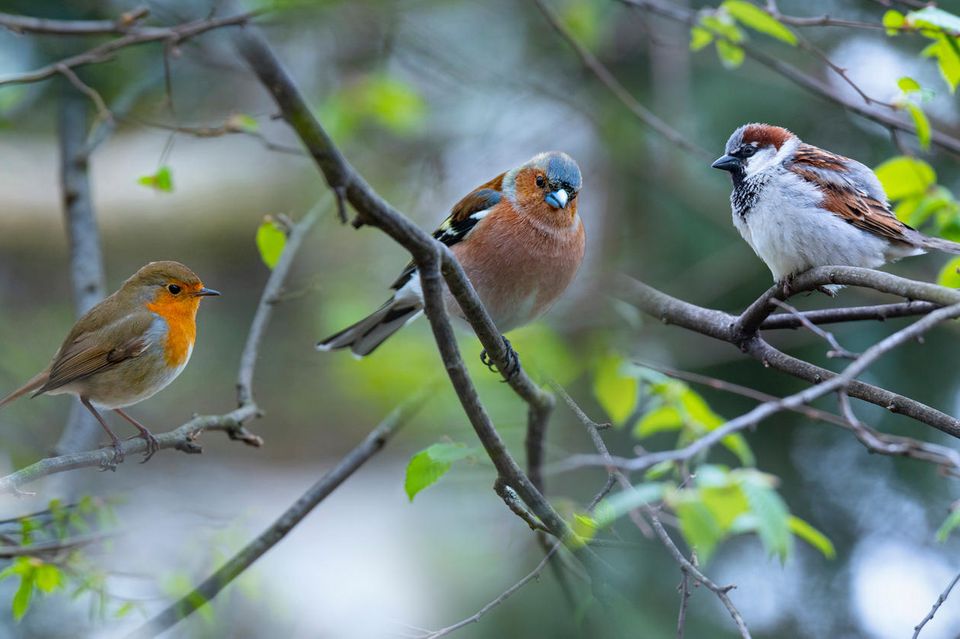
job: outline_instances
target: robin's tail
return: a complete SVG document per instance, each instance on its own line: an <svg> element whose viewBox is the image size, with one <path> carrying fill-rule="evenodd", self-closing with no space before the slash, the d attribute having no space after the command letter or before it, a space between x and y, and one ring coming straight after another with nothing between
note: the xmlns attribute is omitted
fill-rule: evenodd
<svg viewBox="0 0 960 639"><path fill-rule="evenodd" d="M49 379L49 369L45 369L39 373L19 388L0 400L0 408L26 394L35 391L43 387Z"/></svg>
<svg viewBox="0 0 960 639"><path fill-rule="evenodd" d="M370 353L393 334L422 313L422 305L406 300L391 299L366 318L317 343L316 348L322 351L349 348L355 356L362 357Z"/></svg>

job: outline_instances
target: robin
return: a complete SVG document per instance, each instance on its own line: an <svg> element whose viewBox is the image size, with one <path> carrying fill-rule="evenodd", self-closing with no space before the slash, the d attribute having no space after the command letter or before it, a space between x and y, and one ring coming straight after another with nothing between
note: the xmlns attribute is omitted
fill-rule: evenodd
<svg viewBox="0 0 960 639"><path fill-rule="evenodd" d="M147 264L124 282L120 289L95 306L76 322L48 367L0 401L0 407L28 393L33 397L40 395L73 394L91 412L111 438L117 463L124 458L118 438L95 407L112 409L136 428L147 443L144 463L160 448L151 432L121 409L143 401L167 386L184 370L191 356L196 336L196 316L201 297L221 295L216 291L204 287L200 279L185 265L173 261L160 261Z"/></svg>

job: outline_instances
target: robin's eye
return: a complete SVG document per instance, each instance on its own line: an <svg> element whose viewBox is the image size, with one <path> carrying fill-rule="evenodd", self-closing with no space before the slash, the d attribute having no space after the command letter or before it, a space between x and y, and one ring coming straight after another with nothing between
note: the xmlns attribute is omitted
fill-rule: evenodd
<svg viewBox="0 0 960 639"><path fill-rule="evenodd" d="M542 189L545 185L545 179L543 175L537 175L536 180L536 185Z"/></svg>
<svg viewBox="0 0 960 639"><path fill-rule="evenodd" d="M179 294L181 291L181 287L175 284L171 284L167 286L168 291L172 294L175 295Z"/></svg>
<svg viewBox="0 0 960 639"><path fill-rule="evenodd" d="M753 146L743 146L740 152L743 157L749 157L755 154L757 150L757 148Z"/></svg>

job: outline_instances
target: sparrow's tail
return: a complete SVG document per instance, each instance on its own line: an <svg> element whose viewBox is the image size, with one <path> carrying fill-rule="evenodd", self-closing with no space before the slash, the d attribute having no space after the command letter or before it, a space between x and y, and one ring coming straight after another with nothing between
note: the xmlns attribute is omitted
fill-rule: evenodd
<svg viewBox="0 0 960 639"><path fill-rule="evenodd" d="M402 301L391 299L369 316L333 335L317 343L316 350L325 351L348 348L358 357L362 357L370 353L393 334L422 313L422 306L407 300Z"/></svg>
<svg viewBox="0 0 960 639"><path fill-rule="evenodd" d="M0 408L26 394L35 391L43 387L49 379L49 369L45 369L32 378L22 386L2 399L0 399Z"/></svg>
<svg viewBox="0 0 960 639"><path fill-rule="evenodd" d="M923 236L922 248L937 250L949 253L960 254L960 243L954 242L940 238L938 238Z"/></svg>

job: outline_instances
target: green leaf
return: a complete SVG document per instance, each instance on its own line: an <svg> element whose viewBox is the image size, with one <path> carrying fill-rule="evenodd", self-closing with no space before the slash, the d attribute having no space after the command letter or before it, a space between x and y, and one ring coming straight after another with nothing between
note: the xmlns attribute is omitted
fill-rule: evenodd
<svg viewBox="0 0 960 639"><path fill-rule="evenodd" d="M875 168L875 172L883 187L889 200L897 200L925 193L928 188L936 183L936 173L929 164L921 160L907 156L897 156L883 163Z"/></svg>
<svg viewBox="0 0 960 639"><path fill-rule="evenodd" d="M757 472L745 476L741 486L750 504L751 513L756 517L756 526L758 535L768 552L776 555L783 561L787 558L792 548L792 538L790 534L789 520L789 512L781 497L773 488L766 484L766 477Z"/></svg>
<svg viewBox="0 0 960 639"><path fill-rule="evenodd" d="M371 118L377 121L386 128L396 133L406 133L416 128L424 118L426 107L424 100L411 85L398 79L384 75L378 75L369 79L365 86L361 99Z"/></svg>
<svg viewBox="0 0 960 639"><path fill-rule="evenodd" d="M639 438L646 437L659 432L678 430L683 426L684 422L683 417L679 410L673 406L669 405L662 405L647 412L637 424L633 430L633 435Z"/></svg>
<svg viewBox="0 0 960 639"><path fill-rule="evenodd" d="M587 514L575 513L572 518L571 529L575 536L572 542L575 547L580 547L587 544L596 534L598 527L597 522Z"/></svg>
<svg viewBox="0 0 960 639"><path fill-rule="evenodd" d="M713 41L714 37L710 31L698 26L693 26L691 29L691 33L690 50L696 52L706 47Z"/></svg>
<svg viewBox="0 0 960 639"><path fill-rule="evenodd" d="M938 530L936 534L936 540L942 543L946 541L953 530L960 526L960 508L955 508L948 516Z"/></svg>
<svg viewBox="0 0 960 639"><path fill-rule="evenodd" d="M593 384L593 393L598 402L612 422L618 426L622 426L632 414L636 406L639 387L638 379L626 373L627 362L615 354L609 354L600 359L595 369Z"/></svg>
<svg viewBox="0 0 960 639"><path fill-rule="evenodd" d="M754 466L756 462L755 457L746 439L742 434L735 433L725 437L721 440L721 444L737 457L741 464L745 466Z"/></svg>
<svg viewBox="0 0 960 639"><path fill-rule="evenodd" d="M34 572L36 587L41 591L45 593L50 593L64 585L64 575L57 565L48 563L44 563L36 567Z"/></svg>
<svg viewBox="0 0 960 639"><path fill-rule="evenodd" d="M594 510L594 522L597 528L604 528L629 512L641 506L649 504L659 500L663 496L665 489L665 483L643 483L621 491L602 500Z"/></svg>
<svg viewBox="0 0 960 639"><path fill-rule="evenodd" d="M266 266L272 270L278 262L283 252L287 239L287 235L284 229L274 221L268 217L258 228L255 239L258 250L262 259Z"/></svg>
<svg viewBox="0 0 960 639"><path fill-rule="evenodd" d="M232 115L227 121L226 126L228 130L241 132L254 133L259 130L259 122L251 116L241 113Z"/></svg>
<svg viewBox="0 0 960 639"><path fill-rule="evenodd" d="M679 520L681 531L688 545L697 552L701 563L706 563L724 536L723 531L709 509L699 499L685 498L674 506Z"/></svg>
<svg viewBox="0 0 960 639"><path fill-rule="evenodd" d="M923 90L921 86L915 79L905 76L898 79L897 84L900 89L905 93L919 92Z"/></svg>
<svg viewBox="0 0 960 639"><path fill-rule="evenodd" d="M710 511L723 532L729 531L735 521L745 513L749 511L750 505L740 485L736 483L729 483L723 486L705 487L698 490L701 501Z"/></svg>
<svg viewBox="0 0 960 639"><path fill-rule="evenodd" d="M731 15L738 21L749 28L795 46L797 42L796 36L785 26L776 19L758 7L745 0L725 0L720 7Z"/></svg>
<svg viewBox="0 0 960 639"><path fill-rule="evenodd" d="M734 43L739 43L744 41L744 34L729 15L724 13L715 13L701 16L700 24L705 28L720 37L717 40L728 40Z"/></svg>
<svg viewBox="0 0 960 639"><path fill-rule="evenodd" d="M407 466L404 487L411 503L416 494L434 483L449 470L453 462L466 458L474 453L475 449L460 443L436 443L412 456Z"/></svg>
<svg viewBox="0 0 960 639"><path fill-rule="evenodd" d="M937 280L938 285L950 288L960 288L960 257L955 257L946 263L939 273Z"/></svg>
<svg viewBox="0 0 960 639"><path fill-rule="evenodd" d="M171 169L167 166L161 166L155 174L151 175L143 176L138 179L138 183L158 191L169 193L173 192L173 183Z"/></svg>
<svg viewBox="0 0 960 639"><path fill-rule="evenodd" d="M137 607L136 602L128 601L124 603L115 611L114 616L115 619L121 619L125 617Z"/></svg>
<svg viewBox="0 0 960 639"><path fill-rule="evenodd" d="M561 15L562 20L580 43L590 49L595 49L600 42L602 22L599 10L599 4L588 0L578 0L565 6Z"/></svg>
<svg viewBox="0 0 960 639"><path fill-rule="evenodd" d="M929 6L922 9L910 12L905 18L911 25L922 26L932 26L953 33L960 33L960 17L936 7Z"/></svg>
<svg viewBox="0 0 960 639"><path fill-rule="evenodd" d="M941 34L937 34L934 42L921 51L923 56L936 58L941 75L953 94L960 82L960 47L957 42L957 38Z"/></svg>
<svg viewBox="0 0 960 639"><path fill-rule="evenodd" d="M726 421L714 412L704 398L699 393L687 387L680 393L679 402L687 417L697 428L700 432L714 430Z"/></svg>
<svg viewBox="0 0 960 639"><path fill-rule="evenodd" d="M925 150L929 149L931 138L931 126L929 120L920 106L912 102L908 101L904 105L910 114L916 127L918 140L921 148Z"/></svg>
<svg viewBox="0 0 960 639"><path fill-rule="evenodd" d="M19 622L25 615L29 608L34 588L34 582L33 573L22 575L19 586L12 600L12 612L15 621Z"/></svg>
<svg viewBox="0 0 960 639"><path fill-rule="evenodd" d="M739 67L743 62L745 58L745 53L742 47L731 43L725 40L716 40L716 47L719 58L724 67L728 69L734 69Z"/></svg>
<svg viewBox="0 0 960 639"><path fill-rule="evenodd" d="M834 546L830 540L824 534L802 519L791 514L788 519L789 528L792 533L818 550L828 559L834 559L836 555Z"/></svg>
<svg viewBox="0 0 960 639"><path fill-rule="evenodd" d="M886 30L886 34L889 36L894 36L898 34L906 21L904 14L898 11L892 9L885 12L882 19L882 23Z"/></svg>

